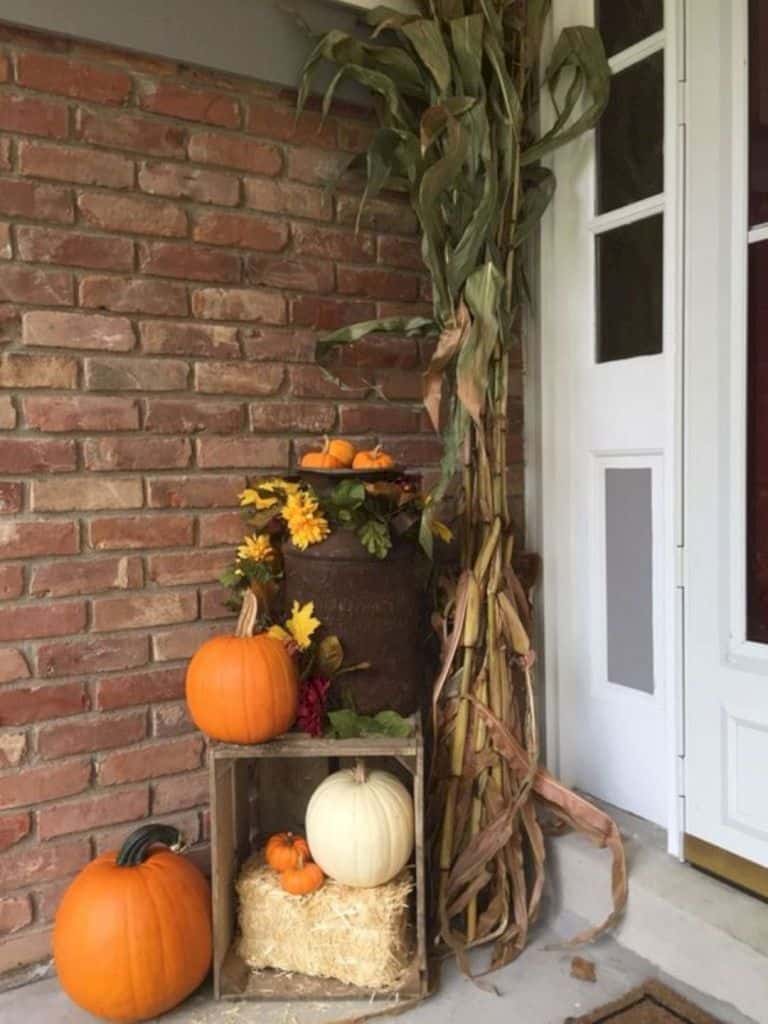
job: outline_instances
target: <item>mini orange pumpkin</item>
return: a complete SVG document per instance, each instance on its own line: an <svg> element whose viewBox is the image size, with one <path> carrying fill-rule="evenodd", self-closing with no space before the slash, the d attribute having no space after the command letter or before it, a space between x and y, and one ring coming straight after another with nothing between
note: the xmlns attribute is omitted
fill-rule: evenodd
<svg viewBox="0 0 768 1024"><path fill-rule="evenodd" d="M258 600L250 588L246 592L234 636L222 636L209 639L193 656L186 674L186 699L192 719L198 727L210 737L226 742L249 744L261 743L285 732L294 724L298 710L299 685L296 665L281 640L265 634L251 635L258 616Z"/></svg>
<svg viewBox="0 0 768 1024"><path fill-rule="evenodd" d="M265 848L265 855L268 865L278 872L282 872L297 867L300 857L306 861L310 859L309 847L305 839L290 832L282 832L270 837Z"/></svg>
<svg viewBox="0 0 768 1024"><path fill-rule="evenodd" d="M301 466L306 468L327 469L335 469L344 468L344 464L331 450L331 443L326 436L323 448L320 452L307 452L301 459Z"/></svg>
<svg viewBox="0 0 768 1024"><path fill-rule="evenodd" d="M344 439L334 439L328 440L326 437L326 446L329 454L340 461L343 467L348 468L352 466L357 450L353 444L349 441Z"/></svg>
<svg viewBox="0 0 768 1024"><path fill-rule="evenodd" d="M118 851L107 852L84 867L64 893L56 915L52 949L61 986L75 1003L100 1018L121 1023L154 1019L177 1005L201 984L209 970L212 954L210 887L197 866L172 850L182 842L179 830L169 825L147 824L131 834Z"/></svg>
<svg viewBox="0 0 768 1024"><path fill-rule="evenodd" d="M391 455L383 451L382 446L378 445L373 450L359 451L354 458L353 463L353 468L358 469L387 469L391 468L395 465L394 460Z"/></svg>
<svg viewBox="0 0 768 1024"><path fill-rule="evenodd" d="M305 895L321 888L324 883L325 877L321 868L316 864L307 860L300 854L296 866L281 873L280 878L282 888L287 892L293 895Z"/></svg>

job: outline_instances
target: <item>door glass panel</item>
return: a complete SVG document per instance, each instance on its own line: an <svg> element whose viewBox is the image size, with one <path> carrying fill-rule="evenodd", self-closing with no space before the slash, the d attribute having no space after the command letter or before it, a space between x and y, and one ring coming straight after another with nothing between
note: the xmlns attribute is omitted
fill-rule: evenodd
<svg viewBox="0 0 768 1024"><path fill-rule="evenodd" d="M649 694L654 693L653 617L652 469L648 468L605 468L605 537L607 669L608 681Z"/></svg>
<svg viewBox="0 0 768 1024"><path fill-rule="evenodd" d="M596 0L596 24L602 35L607 54L611 56L639 42L663 28L663 0Z"/></svg>
<svg viewBox="0 0 768 1024"><path fill-rule="evenodd" d="M768 642L768 240L749 245L748 322L747 479L747 638L758 642Z"/></svg>
<svg viewBox="0 0 768 1024"><path fill-rule="evenodd" d="M662 335L663 317L662 303L663 285L663 215L659 214L600 234L596 240L597 282L597 362L603 362L661 353L663 345Z"/></svg>
<svg viewBox="0 0 768 1024"><path fill-rule="evenodd" d="M664 52L658 52L612 76L610 101L597 129L597 213L604 213L661 193L664 188Z"/></svg>
<svg viewBox="0 0 768 1024"><path fill-rule="evenodd" d="M749 72L750 81L749 148L749 224L754 225L768 222L768 60L764 59L768 51L768 4L763 0L753 0L750 4L750 49Z"/></svg>

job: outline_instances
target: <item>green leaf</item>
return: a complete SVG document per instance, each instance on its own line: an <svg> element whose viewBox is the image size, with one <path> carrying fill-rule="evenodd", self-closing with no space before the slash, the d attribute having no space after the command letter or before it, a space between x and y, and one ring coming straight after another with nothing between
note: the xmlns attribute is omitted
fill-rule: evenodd
<svg viewBox="0 0 768 1024"><path fill-rule="evenodd" d="M360 507L364 503L366 495L364 486L360 481L347 479L342 481L334 487L330 494L330 502L339 509L345 509L354 510Z"/></svg>
<svg viewBox="0 0 768 1024"><path fill-rule="evenodd" d="M389 317L376 320L362 322L342 328L324 336L317 342L316 349L317 359L321 362L326 358L330 350L340 344L352 343L372 333L394 333L403 334L407 336L436 330L436 325L433 319L421 317Z"/></svg>
<svg viewBox="0 0 768 1024"><path fill-rule="evenodd" d="M426 151L445 129L450 118L460 116L474 107L477 101L474 97L456 96L434 105L427 109L422 116L420 124L420 140L422 152Z"/></svg>
<svg viewBox="0 0 768 1024"><path fill-rule="evenodd" d="M358 536L366 550L375 557L381 559L386 558L392 545L389 529L386 523L376 519L370 519L361 525L357 532Z"/></svg>
<svg viewBox="0 0 768 1024"><path fill-rule="evenodd" d="M519 246L528 238L538 225L554 194L556 183L555 178L550 169L537 165L525 169L524 176L525 185L521 207L512 242L513 246Z"/></svg>
<svg viewBox="0 0 768 1024"><path fill-rule="evenodd" d="M383 711L374 716L359 715L352 709L341 709L329 712L330 731L335 738L342 739L356 738L368 735L387 735L393 737L407 737L412 735L413 727L409 720L404 718L394 711Z"/></svg>
<svg viewBox="0 0 768 1024"><path fill-rule="evenodd" d="M410 42L425 65L429 70L437 85L441 95L448 94L451 83L451 61L442 34L439 22L431 19L419 19L403 24L401 30Z"/></svg>
<svg viewBox="0 0 768 1024"><path fill-rule="evenodd" d="M482 77L482 64L484 21L482 13L477 13L464 17L456 18L450 21L449 25L454 53L462 78L463 86L465 91L478 94L483 90Z"/></svg>
<svg viewBox="0 0 768 1024"><path fill-rule="evenodd" d="M318 675L327 678L332 678L339 670L343 664L344 656L343 648L338 637L334 635L330 635L323 638L318 645L315 660L315 670Z"/></svg>
<svg viewBox="0 0 768 1024"><path fill-rule="evenodd" d="M413 726L410 720L404 717L392 710L385 710L375 714L375 719L378 724L382 726L386 735L405 738L411 736L413 732Z"/></svg>
<svg viewBox="0 0 768 1024"><path fill-rule="evenodd" d="M354 738L361 735L359 720L359 716L353 710L347 709L341 709L329 712L328 716L332 733L335 738L344 739Z"/></svg>
<svg viewBox="0 0 768 1024"><path fill-rule="evenodd" d="M457 393L462 403L471 417L478 423L484 410L489 387L488 376L488 366L499 335L499 326L497 318L497 310L505 276L491 261L480 267L467 279L464 296L474 319L470 338L460 352L457 367Z"/></svg>

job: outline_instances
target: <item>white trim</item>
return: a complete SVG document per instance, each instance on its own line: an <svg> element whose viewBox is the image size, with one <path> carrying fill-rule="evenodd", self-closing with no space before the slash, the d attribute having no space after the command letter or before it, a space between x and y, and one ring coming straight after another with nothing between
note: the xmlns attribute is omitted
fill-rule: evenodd
<svg viewBox="0 0 768 1024"><path fill-rule="evenodd" d="M588 224L588 230L595 234L603 233L630 224L659 213L663 213L665 209L665 193L660 193L612 211L595 216Z"/></svg>
<svg viewBox="0 0 768 1024"><path fill-rule="evenodd" d="M612 74L617 74L662 50L665 45L665 30L662 29L648 37L609 58L609 64Z"/></svg>
<svg viewBox="0 0 768 1024"><path fill-rule="evenodd" d="M747 238L749 244L763 241L768 239L768 223L753 226L748 232Z"/></svg>

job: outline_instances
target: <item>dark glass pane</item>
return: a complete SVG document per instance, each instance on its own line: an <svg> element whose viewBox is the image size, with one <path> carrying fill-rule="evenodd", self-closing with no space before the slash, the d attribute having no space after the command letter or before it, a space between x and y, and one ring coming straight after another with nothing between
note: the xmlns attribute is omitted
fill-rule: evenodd
<svg viewBox="0 0 768 1024"><path fill-rule="evenodd" d="M611 98L597 129L597 213L603 213L660 193L664 190L663 146L664 136L664 52L659 52L611 77Z"/></svg>
<svg viewBox="0 0 768 1024"><path fill-rule="evenodd" d="M596 238L597 276L597 362L603 362L661 353L663 345L662 335L663 317L663 216L659 214L601 234Z"/></svg>
<svg viewBox="0 0 768 1024"><path fill-rule="evenodd" d="M747 455L747 639L768 643L768 241L749 245L748 318Z"/></svg>
<svg viewBox="0 0 768 1024"><path fill-rule="evenodd" d="M768 58L768 4L763 0L750 0L750 45L749 68L750 88L749 111L749 224L753 225L768 222Z"/></svg>
<svg viewBox="0 0 768 1024"><path fill-rule="evenodd" d="M637 43L663 28L663 0L596 0L596 23L601 33L607 54L611 56Z"/></svg>

